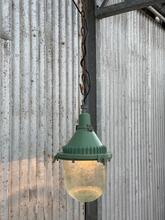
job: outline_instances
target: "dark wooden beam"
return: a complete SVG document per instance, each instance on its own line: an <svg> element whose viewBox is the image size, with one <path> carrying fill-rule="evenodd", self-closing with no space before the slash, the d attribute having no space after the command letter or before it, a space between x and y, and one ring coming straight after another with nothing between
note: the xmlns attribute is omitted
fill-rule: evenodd
<svg viewBox="0 0 165 220"><path fill-rule="evenodd" d="M116 4L104 7L100 7L96 9L96 17L100 19L107 17L109 17L115 15L124 13L135 10L144 8L148 6L154 6L156 2L157 3L161 3L165 2L165 0L126 0L126 1Z"/></svg>
<svg viewBox="0 0 165 220"><path fill-rule="evenodd" d="M91 116L92 125L96 132L97 130L96 111L96 27L95 8L95 0L83 0L86 1L87 9L87 23L88 27L87 46L87 68L90 74L91 82L91 90L89 94L88 105L88 110ZM98 212L98 206L97 201L93 201L95 202L86 203L85 206L85 220L97 220L98 218L97 214Z"/></svg>

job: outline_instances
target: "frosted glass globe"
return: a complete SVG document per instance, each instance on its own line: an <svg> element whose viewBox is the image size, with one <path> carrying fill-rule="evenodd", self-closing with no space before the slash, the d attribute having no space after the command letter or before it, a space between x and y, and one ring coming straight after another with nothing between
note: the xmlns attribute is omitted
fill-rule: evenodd
<svg viewBox="0 0 165 220"><path fill-rule="evenodd" d="M64 179L65 187L69 195L75 199L81 202L90 202L95 200L99 198L103 193L105 188L106 176L106 166L102 163L95 161L73 161L75 162L69 161L63 161L64 171Z"/></svg>

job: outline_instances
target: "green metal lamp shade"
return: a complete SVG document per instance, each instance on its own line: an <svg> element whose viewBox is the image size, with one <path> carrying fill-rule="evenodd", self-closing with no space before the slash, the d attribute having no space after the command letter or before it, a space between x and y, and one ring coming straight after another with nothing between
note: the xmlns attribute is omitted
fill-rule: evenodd
<svg viewBox="0 0 165 220"><path fill-rule="evenodd" d="M79 117L79 124L76 128L76 132L75 133L67 145L63 146L62 151L58 153L55 155L54 160L60 160L58 159L65 160L73 160L71 161L78 160L83 160L87 161L92 160L96 160L102 162L104 162L111 159L113 157L112 156L111 152L107 152L107 149L105 145L104 147L94 131L91 125L90 115L87 113L81 113Z"/></svg>

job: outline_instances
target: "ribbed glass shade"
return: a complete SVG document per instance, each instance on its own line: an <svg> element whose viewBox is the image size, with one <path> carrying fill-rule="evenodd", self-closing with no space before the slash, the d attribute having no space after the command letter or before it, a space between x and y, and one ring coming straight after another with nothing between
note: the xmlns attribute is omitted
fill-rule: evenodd
<svg viewBox="0 0 165 220"><path fill-rule="evenodd" d="M64 177L65 187L69 195L75 199L76 199L81 202L90 202L95 200L99 198L103 193L105 188L106 176L106 166L102 163L95 161L73 161L75 162L69 161L63 161L64 169Z"/></svg>

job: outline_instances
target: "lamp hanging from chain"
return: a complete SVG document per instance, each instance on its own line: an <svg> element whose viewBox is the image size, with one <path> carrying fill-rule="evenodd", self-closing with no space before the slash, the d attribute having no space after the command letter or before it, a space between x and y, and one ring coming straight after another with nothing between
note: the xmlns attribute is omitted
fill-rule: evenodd
<svg viewBox="0 0 165 220"><path fill-rule="evenodd" d="M90 92L91 86L90 74L87 69L86 60L86 43L88 31L86 13L87 8L84 0L81 0L81 11L77 4L72 0L79 13L81 17L81 44L82 58L80 63L82 70L82 84L80 84L80 90L83 97L82 102L81 109L81 113L79 116L79 123L76 128L76 132L71 139L66 145L62 147L61 151L55 155L54 160L63 160L64 177L64 181L65 187L69 195L75 199L81 202L90 202L95 200L99 198L103 193L105 188L106 178L106 162L110 160L112 156L111 152L107 152L107 148L101 142L92 128L90 116L87 112L87 99Z"/></svg>

